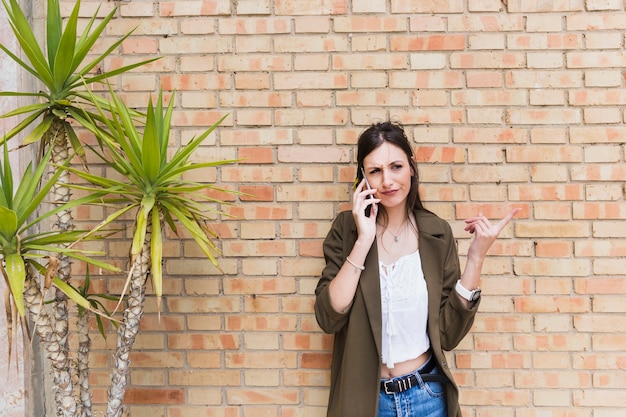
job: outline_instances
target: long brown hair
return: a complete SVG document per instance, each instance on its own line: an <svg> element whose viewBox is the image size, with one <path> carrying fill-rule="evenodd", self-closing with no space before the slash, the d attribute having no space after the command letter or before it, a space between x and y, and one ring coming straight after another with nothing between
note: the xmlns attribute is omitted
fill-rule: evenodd
<svg viewBox="0 0 626 417"><path fill-rule="evenodd" d="M361 169L365 157L385 142L391 143L399 148L405 153L413 174L411 178L411 183L406 202L406 211L407 219L413 210L422 210L427 211L424 207L419 192L419 179L417 165L413 156L413 150L402 126L398 123L387 121L373 124L363 132L359 137L357 147L357 184L364 178ZM387 224L388 218L383 206L379 206L379 214L383 216L383 224Z"/></svg>

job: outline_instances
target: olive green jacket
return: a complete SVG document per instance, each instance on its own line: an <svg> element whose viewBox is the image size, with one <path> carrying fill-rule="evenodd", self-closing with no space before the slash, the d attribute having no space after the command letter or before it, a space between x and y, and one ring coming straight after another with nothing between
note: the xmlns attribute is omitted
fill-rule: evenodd
<svg viewBox="0 0 626 417"><path fill-rule="evenodd" d="M343 314L335 311L331 305L328 286L336 275L350 253L357 238L357 229L351 212L345 211L337 216L324 242L324 253L326 264L316 289L315 313L318 323L324 332L334 334L334 347L332 359L328 417L376 417L380 387L382 323L381 302L377 245L373 243L365 262L365 269L362 273L352 304ZM458 400L458 389L451 374L444 353L455 348L470 330L479 302L467 308L455 292L454 287L461 274L455 241L449 224L432 213L425 211L415 211L419 235L419 251L428 291L428 323L427 328L433 354L441 370L452 382L446 385L447 417L461 417Z"/></svg>

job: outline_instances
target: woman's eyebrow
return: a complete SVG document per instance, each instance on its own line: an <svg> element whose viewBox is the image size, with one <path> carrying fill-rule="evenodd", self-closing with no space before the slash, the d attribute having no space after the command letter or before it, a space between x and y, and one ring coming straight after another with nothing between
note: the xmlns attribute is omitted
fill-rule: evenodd
<svg viewBox="0 0 626 417"><path fill-rule="evenodd" d="M383 167L386 165L388 166L400 163L406 163L402 160L397 160L389 162L380 165L376 165L372 164L368 165L364 165L364 168L367 169L378 168Z"/></svg>

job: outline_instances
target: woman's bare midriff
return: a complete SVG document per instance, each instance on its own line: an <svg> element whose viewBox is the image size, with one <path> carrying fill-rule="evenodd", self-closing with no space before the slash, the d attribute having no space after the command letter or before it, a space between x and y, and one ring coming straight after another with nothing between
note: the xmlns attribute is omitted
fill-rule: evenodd
<svg viewBox="0 0 626 417"><path fill-rule="evenodd" d="M381 369L381 379L389 379L408 374L418 369L427 362L430 356L430 352L425 352L417 358L394 364L394 366L392 369L388 368L385 364L382 364Z"/></svg>

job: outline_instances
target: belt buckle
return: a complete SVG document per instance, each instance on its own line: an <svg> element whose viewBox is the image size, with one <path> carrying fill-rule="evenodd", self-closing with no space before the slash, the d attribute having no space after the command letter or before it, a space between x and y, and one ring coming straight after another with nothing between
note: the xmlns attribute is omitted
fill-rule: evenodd
<svg viewBox="0 0 626 417"><path fill-rule="evenodd" d="M390 391L389 388L394 386L393 385L394 381L392 380L387 380L389 381L384 381L383 385L385 394L389 395L394 393L394 391Z"/></svg>

